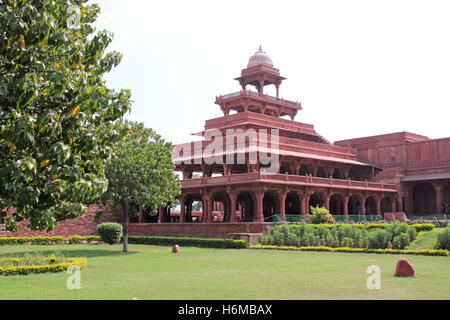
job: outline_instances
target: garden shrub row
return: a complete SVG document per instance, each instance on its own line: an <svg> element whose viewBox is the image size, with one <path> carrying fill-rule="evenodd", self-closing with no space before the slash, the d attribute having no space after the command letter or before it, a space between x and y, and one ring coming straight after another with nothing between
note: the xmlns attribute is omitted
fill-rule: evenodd
<svg viewBox="0 0 450 320"><path fill-rule="evenodd" d="M416 238L417 234L416 228L405 223L395 222L380 228L376 228L369 225L335 224L312 225L308 224L290 225L283 225L274 227L265 235L260 237L261 245L292 246L302 247L307 246L345 247L379 249L404 249Z"/></svg>
<svg viewBox="0 0 450 320"><path fill-rule="evenodd" d="M23 275L43 273L52 273L66 271L69 267L73 265L77 266L81 269L87 265L87 258L66 258L65 262L57 263L51 263L43 265L22 265L7 267L0 267L0 275L10 276L17 275ZM15 261L19 263L21 259L19 258L5 258L0 260L6 259L10 261Z"/></svg>
<svg viewBox="0 0 450 320"><path fill-rule="evenodd" d="M443 249L450 250L450 228L445 228L442 232L438 234L436 247L439 249Z"/></svg>
<svg viewBox="0 0 450 320"><path fill-rule="evenodd" d="M240 249L249 247L247 241L241 240L224 239L204 238L195 238L173 237L151 236L129 236L128 241L130 243L138 244L159 245L169 245L171 246L176 244L182 246L190 246L210 248L229 248Z"/></svg>
<svg viewBox="0 0 450 320"><path fill-rule="evenodd" d="M302 247L288 246L259 245L258 245L256 246L251 246L250 249L260 249L283 250L306 251L335 252L360 253L394 254L409 254L416 255L439 256L449 256L449 250L433 249L409 250L389 249L372 249L364 248L342 247L332 248L334 247L320 246L306 246Z"/></svg>
<svg viewBox="0 0 450 320"><path fill-rule="evenodd" d="M37 236L35 237L0 237L0 245L5 245L28 244L74 244L95 242L101 241L99 236L72 236L68 237L54 236Z"/></svg>

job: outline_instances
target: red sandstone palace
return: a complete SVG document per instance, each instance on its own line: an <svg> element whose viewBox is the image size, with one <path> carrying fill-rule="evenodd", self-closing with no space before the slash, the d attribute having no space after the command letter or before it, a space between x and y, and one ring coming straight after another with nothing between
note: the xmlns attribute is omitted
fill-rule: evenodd
<svg viewBox="0 0 450 320"><path fill-rule="evenodd" d="M245 163L228 164L225 160L230 152L215 153L215 157L224 160L219 163L195 156L195 150L207 148L206 140L201 144L191 143L175 146L176 169L182 173L182 194L179 199L180 210L171 214L168 208L161 209L158 221L162 223L171 222L187 223L194 222L264 222L281 221L308 213L310 206L324 206L337 217L359 216L365 220L389 219L445 213L450 202L450 138L432 139L420 135L404 132L339 141L331 143L317 133L313 125L294 121L296 115L302 108L300 103L279 98L279 87L284 79L269 57L261 48L250 58L247 66L236 79L242 87L240 91L216 98L215 102L223 113L223 117L207 120L203 131L198 134L206 136L210 131L220 131L224 137L227 130L278 129L279 139L277 154L279 160L276 173L266 173L260 163L249 163L249 149L236 149L231 153L237 156L242 151L245 155ZM272 84L276 89L276 97L265 94L264 88ZM202 212L193 211L193 202L202 202ZM225 139L223 150L231 143ZM199 173L201 178L193 178L193 173ZM247 87L254 87L257 91L251 91ZM280 118L288 115L291 120ZM259 146L254 151L262 151Z"/></svg>
<svg viewBox="0 0 450 320"><path fill-rule="evenodd" d="M220 133L222 148L217 148L214 153L203 153L210 147L207 139L175 146L174 158L177 170L182 174L182 191L179 209L161 208L156 218L141 212L129 229L131 234L142 235L154 235L227 237L232 233L259 233L274 222L298 221L309 212L311 206L322 206L330 210L338 221L355 220L405 219L447 213L450 202L450 138L434 139L411 133L403 132L338 141L333 144L317 133L313 125L294 121L295 116L302 108L300 103L279 98L279 89L284 79L268 55L260 49L250 58L247 66L236 79L242 87L240 91L216 98L215 102L223 113L223 117L207 120L203 131L196 134L206 138L211 132ZM230 139L227 134L229 130L247 132L277 131L276 149L272 144L263 145L259 134L247 138L241 146L234 147L234 136ZM265 86L275 86L277 96L271 96L264 93ZM259 156L264 153L271 154L272 162L263 164ZM62 222L62 228L68 225L64 234L72 233L71 222ZM95 223L84 222L86 226L95 231ZM90 231L80 232L77 226L77 234L93 233ZM256 141L255 145L249 144L252 139ZM91 217L96 209L91 207ZM252 161L255 154L257 161Z"/></svg>

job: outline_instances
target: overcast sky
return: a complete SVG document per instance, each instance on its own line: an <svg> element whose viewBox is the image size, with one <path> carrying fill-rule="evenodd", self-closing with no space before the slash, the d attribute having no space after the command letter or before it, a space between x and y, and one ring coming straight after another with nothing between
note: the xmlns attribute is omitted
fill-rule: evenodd
<svg viewBox="0 0 450 320"><path fill-rule="evenodd" d="M186 142L195 139L190 133L202 131L205 120L222 116L219 106L214 104L215 96L241 90L238 82L233 80L247 64L249 58L261 44L283 76L287 77L280 89L280 97L302 103L302 109L294 120L315 125L315 130L330 141L401 131L408 131L436 138L449 137L450 74L450 1L345 0L275 1L196 1L96 0L102 10L97 23L98 29L106 29L115 33L114 41L110 48L121 52L124 56L121 64L107 76L108 86L116 88L128 88L132 90L133 108L127 118L143 122L174 143Z"/></svg>

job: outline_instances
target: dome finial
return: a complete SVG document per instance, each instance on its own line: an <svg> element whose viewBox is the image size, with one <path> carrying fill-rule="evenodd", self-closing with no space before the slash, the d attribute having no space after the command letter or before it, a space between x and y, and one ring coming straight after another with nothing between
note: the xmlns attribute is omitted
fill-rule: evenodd
<svg viewBox="0 0 450 320"><path fill-rule="evenodd" d="M251 66L263 64L263 65L267 65L273 67L273 63L271 59L267 54L267 53L262 50L262 46L260 45L259 44L259 49L255 54L250 57L247 67L251 67Z"/></svg>

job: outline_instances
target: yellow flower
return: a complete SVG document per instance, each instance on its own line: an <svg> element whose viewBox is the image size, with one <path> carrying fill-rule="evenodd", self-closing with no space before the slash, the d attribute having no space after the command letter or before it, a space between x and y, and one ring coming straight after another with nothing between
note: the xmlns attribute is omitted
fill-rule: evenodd
<svg viewBox="0 0 450 320"><path fill-rule="evenodd" d="M72 116L75 116L80 110L80 106L77 106L73 108L70 113L71 113Z"/></svg>
<svg viewBox="0 0 450 320"><path fill-rule="evenodd" d="M25 42L23 34L22 36L21 34L20 38L19 42L20 40L20 45L22 49L25 49Z"/></svg>
<svg viewBox="0 0 450 320"><path fill-rule="evenodd" d="M132 300L141 300L139 298L133 297Z"/></svg>
<svg viewBox="0 0 450 320"><path fill-rule="evenodd" d="M40 163L40 167L44 167L48 165L49 164L49 160L42 160Z"/></svg>
<svg viewBox="0 0 450 320"><path fill-rule="evenodd" d="M81 56L76 64L75 62L75 67L79 68L81 65L82 63L81 58Z"/></svg>

